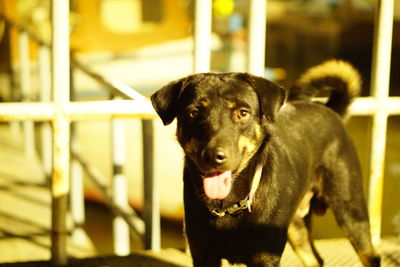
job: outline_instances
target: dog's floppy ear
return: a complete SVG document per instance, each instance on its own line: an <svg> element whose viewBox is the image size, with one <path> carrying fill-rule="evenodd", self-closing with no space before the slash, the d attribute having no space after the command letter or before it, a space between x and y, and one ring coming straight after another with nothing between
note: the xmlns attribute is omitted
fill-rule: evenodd
<svg viewBox="0 0 400 267"><path fill-rule="evenodd" d="M152 104L155 110L162 120L164 125L167 125L171 123L177 115L180 106L179 102L179 98L182 91L185 86L185 82L186 78L173 81L163 87L151 95Z"/></svg>
<svg viewBox="0 0 400 267"><path fill-rule="evenodd" d="M260 104L261 109L263 113L269 121L274 122L276 118L278 112L282 106L285 100L286 94L286 90L278 85L264 78L256 76L250 74L246 74L251 84L258 96Z"/></svg>

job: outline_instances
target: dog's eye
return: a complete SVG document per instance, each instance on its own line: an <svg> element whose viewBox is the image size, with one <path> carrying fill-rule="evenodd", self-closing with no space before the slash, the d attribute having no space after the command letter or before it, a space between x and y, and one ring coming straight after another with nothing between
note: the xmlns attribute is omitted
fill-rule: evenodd
<svg viewBox="0 0 400 267"><path fill-rule="evenodd" d="M246 109L242 109L244 108L240 109L237 112L237 116L240 120L248 118L250 116L250 112Z"/></svg>
<svg viewBox="0 0 400 267"><path fill-rule="evenodd" d="M194 110L190 110L188 113L188 116L192 119L196 118L199 114L199 111L195 109L192 109Z"/></svg>

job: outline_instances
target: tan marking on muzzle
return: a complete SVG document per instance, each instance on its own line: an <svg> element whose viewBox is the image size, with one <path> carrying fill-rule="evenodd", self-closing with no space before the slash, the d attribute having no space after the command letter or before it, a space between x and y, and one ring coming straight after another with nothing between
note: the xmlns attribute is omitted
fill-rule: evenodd
<svg viewBox="0 0 400 267"><path fill-rule="evenodd" d="M257 142L248 137L244 136L240 136L238 142L239 151L244 151L245 153L242 160L241 164L239 165L238 172L241 172L247 165L247 164L251 158L255 153L257 148Z"/></svg>
<svg viewBox="0 0 400 267"><path fill-rule="evenodd" d="M255 132L257 140L261 140L262 138L262 134L260 125L256 124L255 127Z"/></svg>
<svg viewBox="0 0 400 267"><path fill-rule="evenodd" d="M253 151L254 149L255 151L256 146L255 142L254 142L249 138L245 136L240 136L238 143L240 152L241 151L245 150L248 153Z"/></svg>

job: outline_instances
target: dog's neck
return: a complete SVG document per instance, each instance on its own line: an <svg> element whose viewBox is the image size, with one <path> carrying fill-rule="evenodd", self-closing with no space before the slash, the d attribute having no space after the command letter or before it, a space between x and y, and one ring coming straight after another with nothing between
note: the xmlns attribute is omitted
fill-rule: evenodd
<svg viewBox="0 0 400 267"><path fill-rule="evenodd" d="M239 196L235 194L236 196L230 199L219 207L216 207L216 205L206 205L208 209L214 216L221 217L228 215L236 215L241 213L245 211L251 212L251 208L253 204L255 194L261 180L263 168L268 170L273 167L268 164L268 158L270 159L274 157L274 154L269 153L267 148L270 144L271 134L266 134L264 139L257 151L244 170L244 175L253 175L253 179L249 181L251 181L251 185L248 185L250 189L249 193L246 195ZM250 171L250 173L246 172Z"/></svg>
<svg viewBox="0 0 400 267"><path fill-rule="evenodd" d="M253 201L254 196L260 182L263 167L259 166L256 170L253 178L251 188L249 193L246 198L243 199L229 207L221 209L216 209L216 208L209 211L214 215L220 217L222 217L229 214L231 215L235 215L243 211L248 210L248 212L251 212L251 208Z"/></svg>

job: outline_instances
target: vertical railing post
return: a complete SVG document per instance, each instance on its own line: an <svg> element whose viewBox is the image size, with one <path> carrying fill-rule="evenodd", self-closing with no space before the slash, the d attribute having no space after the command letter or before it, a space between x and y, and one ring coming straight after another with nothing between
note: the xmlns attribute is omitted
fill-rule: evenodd
<svg viewBox="0 0 400 267"><path fill-rule="evenodd" d="M112 195L113 203L120 207L127 208L129 207L128 196L128 185L127 180L123 172L126 160L124 125L122 119L114 119L111 121L112 125L112 148L113 170ZM130 242L129 227L128 225L121 216L116 216L113 221L114 245L114 253L119 256L124 256L130 254Z"/></svg>
<svg viewBox="0 0 400 267"><path fill-rule="evenodd" d="M27 32L20 30L18 36L18 42L20 62L20 85L22 97L22 100L28 102L32 101L31 74L30 68L29 47L29 37ZM35 152L35 146L34 121L23 121L23 130L24 142L25 154L28 158L34 156Z"/></svg>
<svg viewBox="0 0 400 267"><path fill-rule="evenodd" d="M69 0L52 0L52 76L53 74L52 84L54 95L54 100L58 108L58 111L53 121L53 134L54 138L53 151L54 158L52 179L51 183L52 203L52 221L51 250L52 262L57 265L67 265L67 254L66 250L67 240L67 227L66 220L69 186L70 140L70 127L68 117L66 116L65 109L70 100L69 75L70 70L69 53Z"/></svg>
<svg viewBox="0 0 400 267"><path fill-rule="evenodd" d="M211 32L212 10L212 0L195 0L195 11L194 34L194 45L193 68L193 73L206 72L210 72L211 44Z"/></svg>
<svg viewBox="0 0 400 267"><path fill-rule="evenodd" d="M88 239L84 231L83 226L85 222L85 206L84 189L83 172L83 168L81 164L77 158L80 152L80 148L79 141L77 137L77 128L76 123L70 123L70 149L71 153L70 166L70 209L73 225L72 233L71 238L74 244L87 244L91 243ZM74 79L74 75L72 66L70 66L70 100L72 101L76 100L76 93Z"/></svg>
<svg viewBox="0 0 400 267"><path fill-rule="evenodd" d="M144 209L145 231L145 249L150 249L154 251L159 251L161 246L160 235L160 211L158 182L154 174L154 166L153 127L153 120L142 120L143 148L143 165L144 187Z"/></svg>
<svg viewBox="0 0 400 267"><path fill-rule="evenodd" d="M71 236L75 244L83 243L87 241L83 230L83 226L85 222L84 181L83 183L83 170L81 165L79 161L73 156L70 160L70 198L70 208L73 225L72 235ZM79 147L79 143L76 136L76 127L72 124L70 127L70 145L71 155L77 155L80 151Z"/></svg>
<svg viewBox="0 0 400 267"><path fill-rule="evenodd" d="M11 41L12 40L13 32L18 32L18 30L12 24L7 21L6 22L6 26L3 35L7 34L8 36L9 48L8 52L9 54L9 58L8 71L10 82L10 97L11 101L15 102L20 100L16 89L17 88L16 83L17 78L16 75L16 66L19 64L14 61L15 60L12 55L13 54L13 50L14 48ZM10 121L9 123L11 131L13 135L13 136L17 136L20 137L22 132L21 129L21 123L17 121Z"/></svg>
<svg viewBox="0 0 400 267"><path fill-rule="evenodd" d="M375 245L379 244L381 235L382 207L385 154L388 112L385 108L385 103L389 95L392 36L393 26L394 0L378 0L377 5L375 23L374 43L372 68L371 87L371 91L377 102L377 110L373 117L370 176L369 187L369 210L371 225L372 240Z"/></svg>
<svg viewBox="0 0 400 267"><path fill-rule="evenodd" d="M38 52L38 64L39 76L40 98L40 102L51 102L51 77L50 54L50 49L43 45L40 45ZM51 127L48 122L42 122L40 127L41 145L41 151L43 168L46 176L46 183L50 181L51 172L52 164L52 142Z"/></svg>
<svg viewBox="0 0 400 267"><path fill-rule="evenodd" d="M75 244L87 244L92 243L88 240L84 231L83 226L85 222L85 204L84 191L83 168L77 157L79 156L80 150L80 146L78 138L77 129L76 123L70 123L70 156L71 154L70 165L70 210L73 223L73 227L71 237L72 242ZM70 100L72 101L76 100L76 92L75 88L73 67L70 64L70 84Z"/></svg>
<svg viewBox="0 0 400 267"><path fill-rule="evenodd" d="M265 62L265 50L266 30L267 4L267 0L251 0L250 3L249 17L248 42L248 58L247 71L252 74L260 76L264 76Z"/></svg>

